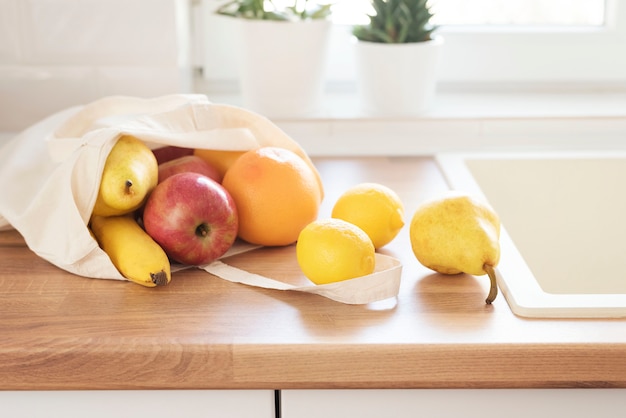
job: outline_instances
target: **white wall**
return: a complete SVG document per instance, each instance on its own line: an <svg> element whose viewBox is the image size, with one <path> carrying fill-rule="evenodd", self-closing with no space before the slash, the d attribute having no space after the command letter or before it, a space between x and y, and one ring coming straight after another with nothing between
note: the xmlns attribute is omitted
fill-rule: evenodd
<svg viewBox="0 0 626 418"><path fill-rule="evenodd" d="M186 18L187 0L0 0L0 132L17 132L56 111L71 106L88 102L107 95L128 95L148 97L185 91L189 82L185 51L181 44L176 22Z"/></svg>

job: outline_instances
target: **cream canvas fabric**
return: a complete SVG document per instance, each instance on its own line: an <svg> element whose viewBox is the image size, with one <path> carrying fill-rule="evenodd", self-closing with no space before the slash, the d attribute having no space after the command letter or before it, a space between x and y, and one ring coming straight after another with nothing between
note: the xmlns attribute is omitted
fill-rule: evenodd
<svg viewBox="0 0 626 418"><path fill-rule="evenodd" d="M300 146L267 118L238 107L212 103L203 95L172 95L151 99L115 96L59 112L25 130L0 149L0 229L15 228L20 232L31 250L57 267L78 275L92 278L125 280L91 236L87 226L94 205L105 160L120 135L133 135L154 148L167 145L194 148L229 150L246 150L266 146L278 146L296 151L302 151ZM369 276L331 285L295 287L271 279L241 271L219 260L201 268L224 279L260 287L316 293L344 303L366 303L395 296L399 289L401 265L398 260L377 253L377 272Z"/></svg>

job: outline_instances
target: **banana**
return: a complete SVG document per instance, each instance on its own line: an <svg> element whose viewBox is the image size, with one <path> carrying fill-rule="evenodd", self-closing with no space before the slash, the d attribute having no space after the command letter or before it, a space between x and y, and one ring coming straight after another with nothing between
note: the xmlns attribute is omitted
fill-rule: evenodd
<svg viewBox="0 0 626 418"><path fill-rule="evenodd" d="M144 203L147 196L156 185L158 180L158 166L156 158L151 149L140 140L134 137L126 135L119 138L111 150L105 162L97 197L92 214L102 216L114 216L129 213L139 208Z"/></svg>
<svg viewBox="0 0 626 418"><path fill-rule="evenodd" d="M121 216L92 216L90 226L101 248L107 253L115 267L119 270L121 274L129 280L141 285L148 287L167 285L171 279L170 265L168 257L162 248L144 231L133 217L129 215Z"/></svg>

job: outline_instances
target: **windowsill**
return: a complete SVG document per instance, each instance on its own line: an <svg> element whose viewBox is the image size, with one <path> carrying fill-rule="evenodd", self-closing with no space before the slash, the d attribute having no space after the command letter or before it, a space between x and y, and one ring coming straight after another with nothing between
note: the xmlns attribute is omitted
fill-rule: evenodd
<svg viewBox="0 0 626 418"><path fill-rule="evenodd" d="M414 117L390 118L369 114L360 109L357 96L354 92L324 94L322 109L317 113L309 116L281 120L288 121L298 120L303 121L371 119L393 119L414 120L486 118L554 118L607 117L626 117L626 89L615 92L610 92L600 89L596 92L546 92L538 91L524 92L507 89L503 92L498 92L491 88L486 90L456 89L452 91L438 92L430 110ZM197 92L206 95L212 102L242 106L242 99L237 93L213 93L196 84Z"/></svg>
<svg viewBox="0 0 626 418"><path fill-rule="evenodd" d="M599 150L626 149L626 91L613 92L602 90L594 92L576 92L570 91L550 92L492 91L467 91L439 92L430 111L415 117L392 118L367 115L361 111L355 93L328 94L324 97L323 110L309 117L272 120L305 148L312 155L430 155L440 152L455 151L564 150ZM241 98L235 94L213 94L200 91L216 103L241 105Z"/></svg>
<svg viewBox="0 0 626 418"><path fill-rule="evenodd" d="M310 155L431 155L441 152L478 151L626 150L626 91L575 92L564 90L555 93L510 91L502 92L466 91L440 91L431 110L419 116L398 118L378 117L365 114L361 111L355 94L345 93L328 94L324 97L323 111L310 117L272 120L305 148ZM207 95L212 102L241 105L241 99L237 94L209 93L197 83L195 92ZM13 137L16 133L0 132L0 145Z"/></svg>

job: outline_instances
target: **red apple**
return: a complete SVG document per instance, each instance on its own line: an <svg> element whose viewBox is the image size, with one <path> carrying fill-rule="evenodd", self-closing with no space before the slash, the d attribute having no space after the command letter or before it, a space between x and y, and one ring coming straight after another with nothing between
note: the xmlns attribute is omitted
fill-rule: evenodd
<svg viewBox="0 0 626 418"><path fill-rule="evenodd" d="M202 174L218 182L221 182L222 177L217 169L198 156L192 155L186 155L163 163L158 165L158 181L159 183L171 176L178 173L187 172L193 172Z"/></svg>
<svg viewBox="0 0 626 418"><path fill-rule="evenodd" d="M194 149L182 147L172 146L163 146L165 147L157 148L152 150L157 160L158 165L159 164L187 155L191 155L194 153Z"/></svg>
<svg viewBox="0 0 626 418"><path fill-rule="evenodd" d="M223 255L234 243L238 230L238 216L235 204L231 196L220 184L201 174L188 172L173 175L157 185L150 195L143 211L143 224L147 233L162 247L171 259L180 263L191 265L208 264Z"/></svg>

